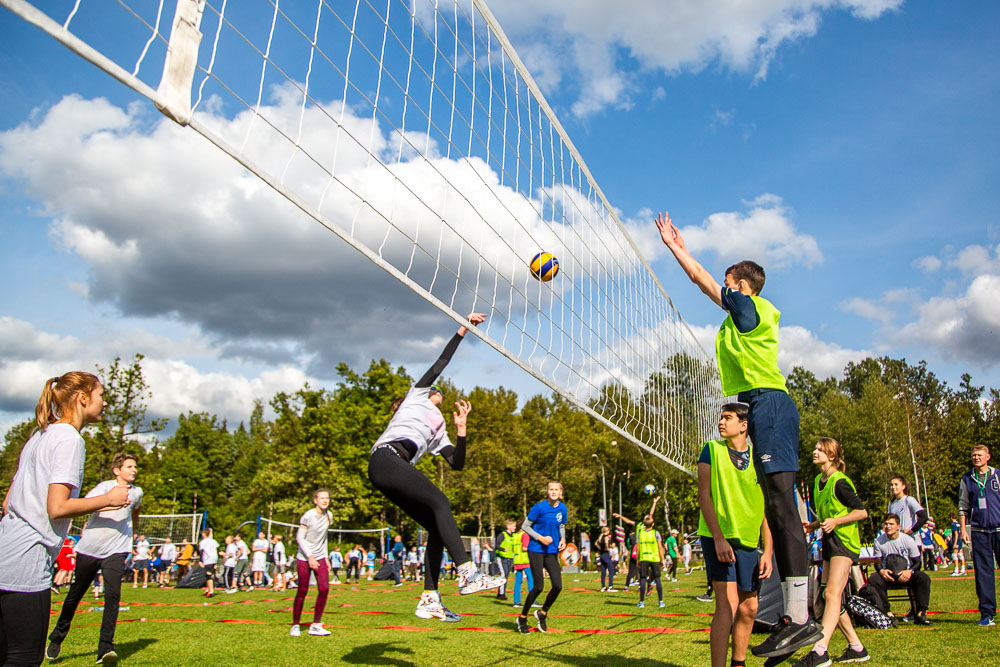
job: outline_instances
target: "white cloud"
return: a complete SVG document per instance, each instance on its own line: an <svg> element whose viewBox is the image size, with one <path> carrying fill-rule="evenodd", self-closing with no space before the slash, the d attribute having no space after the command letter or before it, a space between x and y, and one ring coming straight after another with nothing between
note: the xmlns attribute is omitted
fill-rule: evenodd
<svg viewBox="0 0 1000 667"><path fill-rule="evenodd" d="M979 245L969 245L959 251L947 261L948 268L957 269L967 276L976 276L989 273L1000 274L1000 245L990 247Z"/></svg>
<svg viewBox="0 0 1000 667"><path fill-rule="evenodd" d="M917 268L927 273L932 273L940 269L943 264L939 258L932 256L926 256L914 260L913 265Z"/></svg>
<svg viewBox="0 0 1000 667"><path fill-rule="evenodd" d="M808 329L798 326L789 326L779 328L779 366L786 375L796 366L801 366L813 372L820 378L834 377L841 378L848 362L861 360L874 354L869 350L856 350L844 348L837 344L823 341Z"/></svg>
<svg viewBox="0 0 1000 667"><path fill-rule="evenodd" d="M894 312L873 300L856 297L846 300L840 304L841 308L847 312L853 313L864 318L884 323L890 322L895 316Z"/></svg>
<svg viewBox="0 0 1000 667"><path fill-rule="evenodd" d="M129 364L136 353L143 353L142 367L152 396L148 404L148 416L175 419L178 414L190 411L218 414L233 420L246 420L256 399L269 400L277 391L298 391L306 382L319 387L319 381L308 376L298 367L285 365L246 374L229 371L204 371L179 358L210 360L217 356L218 349L200 338L168 338L144 329L119 330L115 328L87 338L61 335L41 330L29 323L4 316L0 321L0 413L31 415L45 379L73 370L95 371L95 359L104 365L117 356Z"/></svg>
<svg viewBox="0 0 1000 667"><path fill-rule="evenodd" d="M565 88L569 79L579 94L573 112L583 115L611 106L624 106L639 89L639 77L643 72L656 71L672 74L700 70L715 63L762 80L781 46L815 35L826 12L847 10L858 19L871 20L900 7L904 0L755 0L751 2L709 0L693 3L688 0L635 0L618 4L604 0L578 0L574 2L538 2L534 0L507 0L492 7L518 51L532 54L526 64L540 72L545 82L557 81Z"/></svg>
<svg viewBox="0 0 1000 667"><path fill-rule="evenodd" d="M751 259L768 268L780 268L798 264L810 266L823 262L823 256L814 237L798 232L790 220L791 213L780 197L772 194L765 194L748 203L750 209L747 213L733 212L721 212L710 215L701 226L690 226L680 229L688 248L696 257L699 252L710 251L716 253L723 262Z"/></svg>

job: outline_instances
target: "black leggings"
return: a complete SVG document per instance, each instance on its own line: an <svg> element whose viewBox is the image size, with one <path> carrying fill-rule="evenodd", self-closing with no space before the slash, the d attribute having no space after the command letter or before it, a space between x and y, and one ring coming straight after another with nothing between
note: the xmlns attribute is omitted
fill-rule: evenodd
<svg viewBox="0 0 1000 667"><path fill-rule="evenodd" d="M425 563L426 567L425 590L437 590L441 566L443 549L447 548L456 568L470 561L466 552L447 497L424 475L397 454L386 448L375 450L370 459L368 471L369 478L373 485L409 516L428 531L427 546L425 552Z"/></svg>
<svg viewBox="0 0 1000 667"><path fill-rule="evenodd" d="M105 590L104 608L97 654L99 656L114 649L114 640L116 625L120 607L121 585L127 553L114 554L102 559L79 553L77 557L75 569L75 579L64 602L56 625L49 637L50 641L61 644L67 635L79 604L99 571L103 574Z"/></svg>
<svg viewBox="0 0 1000 667"><path fill-rule="evenodd" d="M550 608L555 601L562 589L561 570L558 554L528 552L530 568L533 582L533 586L526 597L524 606L522 610L522 616L527 616L534 602L544 589L544 572L548 572L551 582L551 586L542 607L542 612L547 614Z"/></svg>
<svg viewBox="0 0 1000 667"><path fill-rule="evenodd" d="M0 591L0 665L7 667L41 665L44 659L46 633L48 628L51 603L51 591L47 589L43 591L29 593Z"/></svg>
<svg viewBox="0 0 1000 667"><path fill-rule="evenodd" d="M784 581L789 577L804 577L808 575L807 546L801 520L796 509L795 485L796 473L789 471L759 475L764 489L765 513L773 539L774 549L780 580Z"/></svg>

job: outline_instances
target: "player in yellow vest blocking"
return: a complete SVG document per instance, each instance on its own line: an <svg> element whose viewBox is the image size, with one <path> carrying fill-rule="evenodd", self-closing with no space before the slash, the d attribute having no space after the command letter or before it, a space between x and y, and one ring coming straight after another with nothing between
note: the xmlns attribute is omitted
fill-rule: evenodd
<svg viewBox="0 0 1000 667"><path fill-rule="evenodd" d="M836 662L859 662L868 660L869 656L842 605L843 593L853 565L859 562L861 544L858 523L869 515L856 494L853 482L844 474L845 466L842 446L833 438L820 438L815 447L812 461L821 469L815 478L813 497L818 517L816 521L802 523L806 531L822 529L823 582L825 606L822 619L823 637L806 657L796 663L796 667L827 667L833 662L827 648L838 625L850 644Z"/></svg>
<svg viewBox="0 0 1000 667"><path fill-rule="evenodd" d="M643 518L643 525L638 527L636 531L638 551L639 569L639 586L640 600L637 606L641 609L645 606L644 602L650 578L655 585L657 591L659 606L664 607L662 583L661 582L662 563L666 552L661 535L653 526L653 517L651 513Z"/></svg>
<svg viewBox="0 0 1000 667"><path fill-rule="evenodd" d="M795 404L788 395L784 378L777 364L780 310L760 295L765 283L765 270L753 261L744 260L726 268L723 286L689 253L678 229L664 212L655 221L663 241L688 276L712 301L728 313L716 338L716 356L724 395L749 405L747 434L753 446L755 467L763 486L766 514L775 540L774 551L782 587L785 614L774 633L752 651L756 656L779 658L818 641L823 631L808 614L808 558L805 536L799 528L801 521L796 508L795 485L798 468L799 418ZM739 244L740 238L728 239L729 244Z"/></svg>
<svg viewBox="0 0 1000 667"><path fill-rule="evenodd" d="M496 546L496 556L499 569L499 576L504 579L504 584L498 589L497 598L501 600L507 600L506 591L506 584L513 567L515 535L517 532L517 526L515 521L508 519L505 523L505 531L496 535L494 542Z"/></svg>
<svg viewBox="0 0 1000 667"><path fill-rule="evenodd" d="M701 512L698 531L715 598L715 608L710 633L711 661L712 667L745 666L749 640L757 610L760 579L770 577L772 552L771 535L764 514L764 499L752 462L752 449L747 442L747 405L731 402L722 407L718 428L721 439L706 443L698 462L698 501ZM732 661L727 663L730 641L732 645ZM757 550L761 540L764 546L762 556Z"/></svg>

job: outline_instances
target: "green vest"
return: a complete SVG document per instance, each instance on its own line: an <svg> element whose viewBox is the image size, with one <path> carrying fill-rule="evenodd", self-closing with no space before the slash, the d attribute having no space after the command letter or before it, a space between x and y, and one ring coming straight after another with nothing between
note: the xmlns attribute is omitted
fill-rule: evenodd
<svg viewBox="0 0 1000 667"><path fill-rule="evenodd" d="M502 542L498 546L496 551L499 558L504 558L508 559L513 558L514 553L513 546L513 535L505 531L504 530Z"/></svg>
<svg viewBox="0 0 1000 667"><path fill-rule="evenodd" d="M661 557L657 540L655 527L648 529L640 525L637 529L638 561L642 562L661 562Z"/></svg>
<svg viewBox="0 0 1000 667"><path fill-rule="evenodd" d="M753 389L777 389L787 391L785 381L778 367L778 327L780 312L767 300L757 296L751 296L759 317L759 325L750 332L740 333L729 314L719 328L716 343L716 354L724 395L731 396Z"/></svg>
<svg viewBox="0 0 1000 667"><path fill-rule="evenodd" d="M513 559L514 565L521 565L528 564L529 562L528 552L522 548L522 538L525 533L522 529L513 535Z"/></svg>
<svg viewBox="0 0 1000 667"><path fill-rule="evenodd" d="M752 461L753 457L751 448L750 455L751 461L746 470L740 471L731 462L725 440L716 440L708 442L711 458L711 473L710 484L711 498L723 536L727 539L737 539L745 548L757 549L760 539L760 530L764 515L764 499ZM700 536L713 537L702 513L700 514L698 532Z"/></svg>
<svg viewBox="0 0 1000 667"><path fill-rule="evenodd" d="M823 489L819 490L822 473L817 475L814 482L814 499L820 522L828 518L835 518L847 515L852 510L841 503L836 496L835 490L836 482L840 479L846 480L852 489L856 491L855 485L843 472L835 471L828 479ZM844 546L853 552L860 554L861 545L858 525L857 521L837 526L834 531Z"/></svg>

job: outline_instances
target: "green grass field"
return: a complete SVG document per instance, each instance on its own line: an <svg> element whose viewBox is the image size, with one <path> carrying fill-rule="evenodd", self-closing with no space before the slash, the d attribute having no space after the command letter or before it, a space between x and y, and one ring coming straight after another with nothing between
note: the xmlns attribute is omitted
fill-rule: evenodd
<svg viewBox="0 0 1000 667"><path fill-rule="evenodd" d="M454 582L445 582L442 589L446 605L465 616L455 625L418 619L412 614L421 587L409 583L398 589L382 581L332 587L323 621L333 634L326 638L304 635L295 639L288 635L294 591L279 594L261 591L204 598L198 590L123 589L123 607L115 640L123 663L139 665L322 665L345 664L394 665L493 665L506 663L592 666L617 664L678 666L708 665L708 626L713 605L693 600L703 590L704 574L696 571L665 590L666 609L658 608L655 601L644 610L636 609L637 593L601 594L595 573L564 574L564 592L553 608L549 634L519 635L514 630L513 606L487 594L459 597ZM1000 664L1000 628L977 628L978 613L963 612L976 608L973 577L953 578L933 572L931 629L906 626L891 631L862 630L861 635L876 665L939 665L957 662L983 667ZM55 665L93 665L101 616L89 596ZM846 645L839 633L830 647L836 657ZM311 622L312 594L307 600L304 623ZM53 612L57 614L62 596L54 596ZM748 665L763 665L763 661L749 656ZM893 608L905 614L903 602Z"/></svg>

